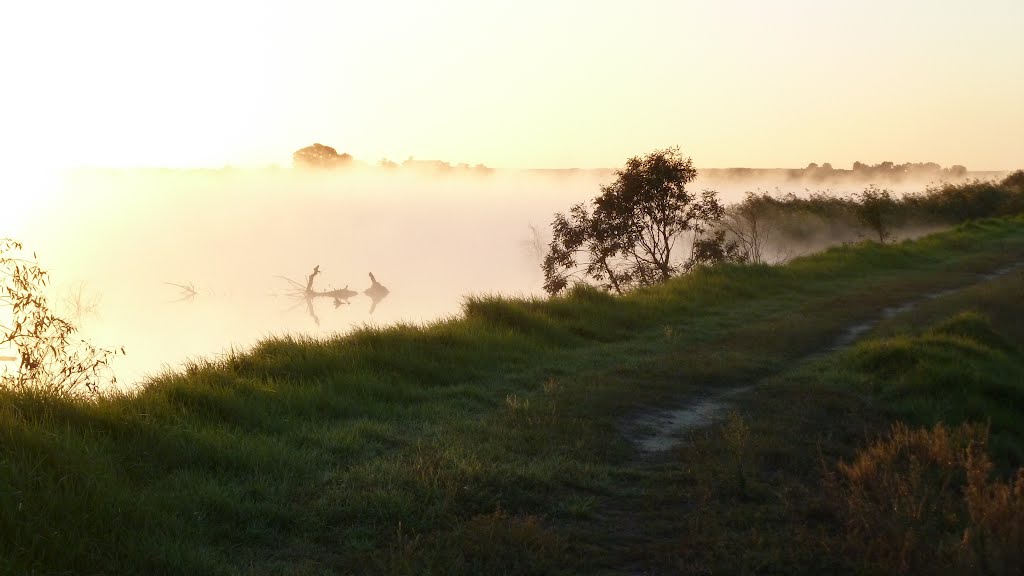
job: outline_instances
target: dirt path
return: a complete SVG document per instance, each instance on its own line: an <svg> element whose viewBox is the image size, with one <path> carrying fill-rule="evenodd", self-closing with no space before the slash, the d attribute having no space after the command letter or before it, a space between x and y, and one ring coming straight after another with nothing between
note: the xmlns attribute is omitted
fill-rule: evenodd
<svg viewBox="0 0 1024 576"><path fill-rule="evenodd" d="M648 457L670 450L681 443L686 433L692 430L706 427L719 421L726 415L734 397L753 388L758 383L754 383L728 389L714 394L694 399L683 405L674 408L646 410L634 414L622 424L622 432L636 447L642 457ZM928 293L923 296L896 306L886 308L876 317L848 327L830 346L801 358L796 362L802 362L848 348L881 322L908 311L922 303L943 297L1004 276L1016 270L1024 269L1024 262L1019 262L985 274L980 274L977 282L954 288Z"/></svg>

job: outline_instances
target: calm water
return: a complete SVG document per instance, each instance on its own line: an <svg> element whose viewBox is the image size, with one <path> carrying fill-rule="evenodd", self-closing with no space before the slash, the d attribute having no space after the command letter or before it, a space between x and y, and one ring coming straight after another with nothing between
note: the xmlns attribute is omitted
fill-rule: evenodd
<svg viewBox="0 0 1024 576"><path fill-rule="evenodd" d="M33 201L20 203L21 213L0 223L38 254L41 264L52 272L52 297L66 314L76 315L86 337L103 346L124 346L128 353L114 365L120 381L133 382L189 359L221 354L233 347L243 349L268 336L289 333L328 335L365 324L422 323L457 314L466 294L541 295L539 256L531 247L533 224L545 244L552 214L599 194L599 185L610 180L608 173L454 175L436 176L379 173L305 174L282 170L82 172L34 183ZM320 267L313 288L324 291L346 288L358 293L337 305L329 298L316 299L312 312L291 294L295 288L283 276L303 285L315 265ZM726 202L739 199L745 190L774 189L777 183L697 183L696 188L713 187ZM371 286L370 272L391 292L371 312L372 300L361 293Z"/></svg>

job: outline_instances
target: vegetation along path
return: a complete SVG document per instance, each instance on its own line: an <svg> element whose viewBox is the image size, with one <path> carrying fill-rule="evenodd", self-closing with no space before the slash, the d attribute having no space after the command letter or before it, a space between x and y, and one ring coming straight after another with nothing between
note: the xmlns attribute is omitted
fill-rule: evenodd
<svg viewBox="0 0 1024 576"><path fill-rule="evenodd" d="M705 427L721 420L737 395L750 391L756 383L744 383L717 392L712 396L687 399L683 405L673 408L661 408L641 410L627 418L623 424L623 432L637 447L642 453L650 454L670 450L683 440L683 434L697 428ZM1016 262L986 273L978 273L972 284L934 291L898 305L884 308L876 317L848 326L834 343L808 355L797 362L804 362L815 359L823 354L841 351L851 346L880 322L909 311L922 302L942 298L984 282L995 280L1024 268L1024 262Z"/></svg>
<svg viewBox="0 0 1024 576"><path fill-rule="evenodd" d="M978 276L1024 260L1024 217L975 222L910 242L839 247L780 266L721 265L619 296L581 287L553 299L469 298L462 316L425 326L366 328L331 339L277 338L242 353L153 379L143 390L88 402L25 392L0 392L0 574L429 574L814 573L887 572L902 564L929 574L928 558L995 566L1011 557L989 551L977 558L958 548L920 552L918 543L963 542L964 526L1001 543L982 520L944 513L931 532L877 542L860 529L871 501L835 496L859 493L839 462L854 462L898 420L926 428L936 422L989 421L994 479L1024 463L1023 405L1024 357L1016 344L1024 340L1024 274L1015 271L979 284ZM687 398L713 398L745 381L759 385L729 398L721 421L683 433L684 441L646 457L623 431L624 418ZM972 285L893 313L847 348L820 354L855 326L918 297ZM873 531L901 535L899 518ZM884 543L908 542L894 551Z"/></svg>

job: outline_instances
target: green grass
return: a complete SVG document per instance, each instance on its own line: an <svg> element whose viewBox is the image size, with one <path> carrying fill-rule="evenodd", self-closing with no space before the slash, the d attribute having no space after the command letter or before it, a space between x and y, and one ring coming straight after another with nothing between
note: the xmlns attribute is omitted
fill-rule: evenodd
<svg viewBox="0 0 1024 576"><path fill-rule="evenodd" d="M989 425L991 435L991 448L997 460L1012 468L1024 466L1024 352L1002 333L998 333L986 316L974 311L964 311L920 333L887 337L862 343L852 350L844 361L859 388L879 397L890 413L909 424L928 425L941 422L952 425L971 422ZM992 288L1013 287L1016 298L1006 298L1010 308L1019 308L1019 295L1024 292L1024 282L1017 280Z"/></svg>
<svg viewBox="0 0 1024 576"><path fill-rule="evenodd" d="M891 419L871 398L884 398L896 414L915 413L914 403L896 392L914 383L869 383L894 360L871 362L871 343L821 362L798 362L832 343L847 326L926 292L971 284L978 273L1024 259L1024 218L979 221L910 243L840 247L778 267L719 266L617 298L586 288L552 300L512 300L485 296L468 299L463 316L428 325L359 330L347 336L321 340L285 338L265 341L250 351L158 377L137 393L113 395L89 404L30 394L0 393L0 571L15 574L345 574L614 573L634 567L753 571L756 566L826 568L842 563L822 548L830 517L811 494L822 460L849 456L864 437L865 423ZM753 382L784 374L740 401L740 417L751 429L742 446L709 428L663 461L640 463L620 424L629 413L714 389ZM941 359L981 353L991 377L1021 369L1001 327L967 316L922 334L917 324L880 326L918 353ZM1002 451L1009 459L1020 439L1008 426ZM992 385L991 394L1018 394Z"/></svg>
<svg viewBox="0 0 1024 576"><path fill-rule="evenodd" d="M656 533L645 541L646 567L669 573L900 573L899 566L885 558L865 556L864 533L851 536L847 506L848 488L829 486L839 461L854 462L868 445L888 441L891 422L900 421L927 428L942 422L950 427L969 422L991 430L985 448L996 459L998 480L1024 465L1022 426L1024 419L1024 351L1019 347L1024 275L1019 272L921 303L883 322L852 348L834 354L810 356L763 380L757 388L737 399L736 408L749 429L739 472L732 455L736 444L727 422L694 433L659 467L645 469L644 494L636 506L647 510L643 520ZM958 528L943 536L957 542L971 522L961 498L964 478L951 472L921 471L926 465L911 460L904 471L951 483L927 487L904 484L894 497L926 504L926 489L947 495L946 505L961 500L957 507L928 512L958 514L951 522ZM930 563L902 573L1016 573L952 564L938 553L949 541L927 541L917 551ZM1018 514L997 521L1012 539L1023 520ZM869 535L877 544L896 536L876 533ZM923 517L909 527L916 530L927 521Z"/></svg>

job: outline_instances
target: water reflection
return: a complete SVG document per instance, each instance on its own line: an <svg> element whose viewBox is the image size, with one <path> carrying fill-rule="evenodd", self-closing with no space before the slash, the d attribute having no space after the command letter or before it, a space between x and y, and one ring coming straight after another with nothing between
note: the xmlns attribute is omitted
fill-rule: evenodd
<svg viewBox="0 0 1024 576"><path fill-rule="evenodd" d="M379 302L386 298L390 292L386 287L379 283L371 272L369 275L372 285L362 293L372 299L372 303L368 314L373 314Z"/></svg>
<svg viewBox="0 0 1024 576"><path fill-rule="evenodd" d="M130 353L116 362L119 381L130 383L195 360L249 347L265 339L299 334L314 337L345 333L369 324L380 328L398 323L426 323L460 314L463 295L478 293L537 294L543 281L537 261L524 256L520 244L526 223L548 221L553 212L592 196L601 178L583 175L566 178L527 174L488 178L310 173L282 170L158 171L82 171L62 182L60 209L40 212L22 236L42 256L61 288L86 283L81 300L87 308L91 292L103 293L103 317L90 316L82 325L82 337L107 347L125 345ZM182 223L188 223L190 234L180 235ZM401 286L416 286L413 292L401 292ZM389 297L396 285L401 297Z"/></svg>
<svg viewBox="0 0 1024 576"><path fill-rule="evenodd" d="M177 299L170 301L173 303L182 302L186 302L190 303L193 302L198 293L195 287L192 283L182 284L170 282L164 282L164 284L177 288L179 291L179 296Z"/></svg>
<svg viewBox="0 0 1024 576"><path fill-rule="evenodd" d="M335 310L344 305L350 305L349 300L360 293L349 289L348 285L341 289L325 290L318 290L314 288L314 282L321 273L319 265L316 265L313 270L307 277L305 285L284 276L276 276L291 284L292 290L286 295L297 301L293 309L305 305L307 313L317 326L320 326L320 319L316 312L314 305L315 300L319 298L330 299ZM378 282L372 273L369 273L372 285L362 293L372 300L370 311L371 315L379 303L391 292Z"/></svg>

